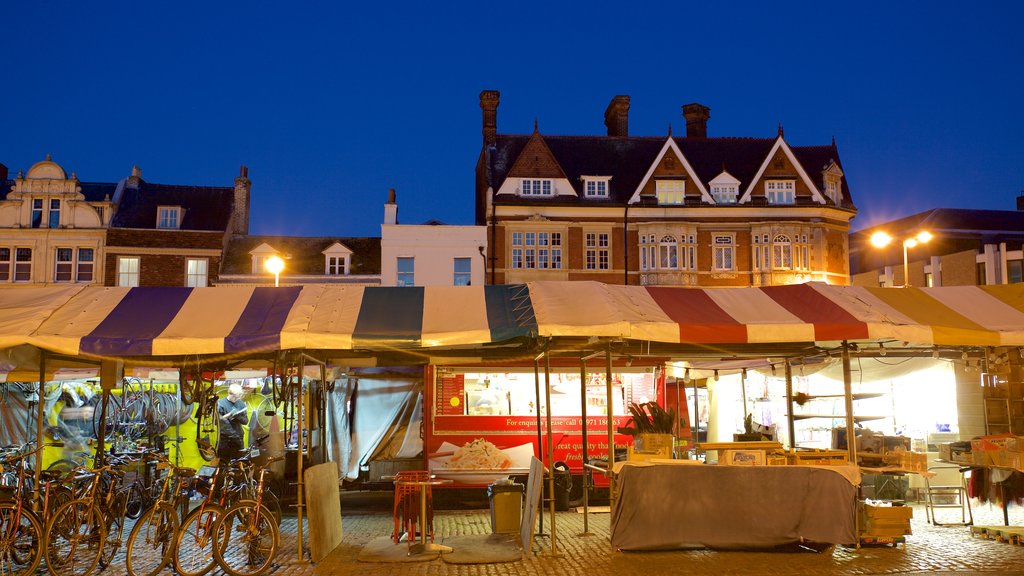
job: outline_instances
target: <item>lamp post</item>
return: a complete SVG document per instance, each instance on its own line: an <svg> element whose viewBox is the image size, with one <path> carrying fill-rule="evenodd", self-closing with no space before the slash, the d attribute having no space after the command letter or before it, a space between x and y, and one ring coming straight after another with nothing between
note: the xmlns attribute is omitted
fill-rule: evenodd
<svg viewBox="0 0 1024 576"><path fill-rule="evenodd" d="M910 287L909 277L908 254L908 250L920 244L926 243L932 239L932 234L927 231L921 231L916 234L902 240L904 276L904 287ZM873 246L880 248L887 246L895 239L886 232L880 231L873 233L869 240Z"/></svg>
<svg viewBox="0 0 1024 576"><path fill-rule="evenodd" d="M279 256L275 255L266 259L264 263L264 267L266 270L274 275L275 287L279 287L279 277L284 268L284 261Z"/></svg>

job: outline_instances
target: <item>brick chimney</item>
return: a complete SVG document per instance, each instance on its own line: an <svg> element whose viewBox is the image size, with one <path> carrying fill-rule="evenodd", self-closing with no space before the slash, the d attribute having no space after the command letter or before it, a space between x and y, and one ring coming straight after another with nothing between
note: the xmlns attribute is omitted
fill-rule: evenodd
<svg viewBox="0 0 1024 576"><path fill-rule="evenodd" d="M127 180L127 186L133 188L138 189L141 183L142 179L142 171L137 165L133 165L131 173Z"/></svg>
<svg viewBox="0 0 1024 576"><path fill-rule="evenodd" d="M627 95L619 95L612 98L605 112L605 117L604 122L607 129L607 135L613 137L628 137L628 113L630 105L630 97Z"/></svg>
<svg viewBox="0 0 1024 576"><path fill-rule="evenodd" d="M710 109L707 107L698 103L693 103L682 106L683 113L686 123L686 138L707 138L707 122L710 116Z"/></svg>
<svg viewBox="0 0 1024 576"><path fill-rule="evenodd" d="M1016 202L1018 211L1024 211L1024 190L1022 190L1022 194L1017 197L1017 201Z"/></svg>
<svg viewBox="0 0 1024 576"><path fill-rule="evenodd" d="M251 182L248 178L248 167L243 164L240 168L239 176L234 179L234 200L232 212L232 233L238 235L247 235L249 231Z"/></svg>
<svg viewBox="0 0 1024 576"><path fill-rule="evenodd" d="M388 225L394 225L398 223L397 218L397 211L398 209L396 199L396 193L394 187L389 190L388 200L384 207L384 219L383 224Z"/></svg>
<svg viewBox="0 0 1024 576"><path fill-rule="evenodd" d="M496 132L497 128L496 124L497 110L499 104L500 92L495 90L485 90L480 93L480 106L482 110L483 118L483 139L484 145L494 144L496 141Z"/></svg>

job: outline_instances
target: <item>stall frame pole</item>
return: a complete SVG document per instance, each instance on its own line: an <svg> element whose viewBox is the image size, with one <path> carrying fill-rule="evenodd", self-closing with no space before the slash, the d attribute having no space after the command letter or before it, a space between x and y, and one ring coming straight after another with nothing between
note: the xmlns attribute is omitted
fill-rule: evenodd
<svg viewBox="0 0 1024 576"><path fill-rule="evenodd" d="M792 368L788 358L784 363L784 370L786 391L786 395L788 406L787 420L789 437L790 451L795 451L796 447L794 409Z"/></svg>
<svg viewBox="0 0 1024 576"><path fill-rule="evenodd" d="M847 341L843 341L842 346L842 360L844 383L844 394L846 418L847 440L849 457L851 465L857 465L857 458L852 395L852 379L850 357L850 347Z"/></svg>
<svg viewBox="0 0 1024 576"><path fill-rule="evenodd" d="M37 409L36 449L39 450L34 457L34 493L35 511L39 512L38 505L42 500L40 496L41 486L42 458L42 447L44 440L44 428L43 424L44 416L44 405L46 374L45 369L47 354L45 350L40 350L39 392L38 390Z"/></svg>
<svg viewBox="0 0 1024 576"><path fill-rule="evenodd" d="M535 407L537 422L537 454L539 459L543 460L543 435L542 420L540 410L541 399L540 394L540 385L539 360L543 354L534 357L535 385ZM540 505L538 514L539 522L537 536L546 536L543 530L544 524L544 506Z"/></svg>
<svg viewBox="0 0 1024 576"><path fill-rule="evenodd" d="M612 376L612 360L611 343L609 342L606 348L605 354L606 368L606 407L607 427L608 445L607 474L609 482L609 501L610 509L614 511L616 498L615 495L615 488L616 480L614 474L615 451L614 440L614 427L613 414L614 410Z"/></svg>
<svg viewBox="0 0 1024 576"><path fill-rule="evenodd" d="M589 463L588 454L587 389L587 374L586 363L587 357L582 357L580 361L581 397L582 442L583 484L582 492L584 513L583 518L584 523L583 532L578 534L578 536L590 536L594 534L589 531L589 500L588 495L589 489L590 469L585 466Z"/></svg>
<svg viewBox="0 0 1024 576"><path fill-rule="evenodd" d="M562 553L557 550L556 498L554 488L554 477L555 473L554 462L554 449L552 425L551 389L550 374L550 352L545 352L545 387L547 430L548 466L549 509L551 516L550 524L551 528L550 550L543 556L554 557L562 557Z"/></svg>

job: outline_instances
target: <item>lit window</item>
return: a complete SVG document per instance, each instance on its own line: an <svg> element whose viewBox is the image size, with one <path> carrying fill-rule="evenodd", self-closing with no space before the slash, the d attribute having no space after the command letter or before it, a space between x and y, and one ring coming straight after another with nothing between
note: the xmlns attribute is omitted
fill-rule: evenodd
<svg viewBox="0 0 1024 576"><path fill-rule="evenodd" d="M608 197L608 181L605 179L595 179L589 178L585 180L585 197Z"/></svg>
<svg viewBox="0 0 1024 576"><path fill-rule="evenodd" d="M656 180L656 194L659 205L680 205L684 203L685 193L685 180L679 179L663 179L661 180Z"/></svg>
<svg viewBox="0 0 1024 576"><path fill-rule="evenodd" d="M397 286L406 286L410 287L415 286L414 269L415 265L415 261L413 257L399 257L397 260Z"/></svg>
<svg viewBox="0 0 1024 576"><path fill-rule="evenodd" d="M92 282L94 277L94 249L90 248L79 248L78 252L76 282Z"/></svg>
<svg viewBox="0 0 1024 576"><path fill-rule="evenodd" d="M48 215L48 228L59 228L60 224L61 201L58 199L50 199Z"/></svg>
<svg viewBox="0 0 1024 576"><path fill-rule="evenodd" d="M157 228L162 229L178 229L180 225L179 219L180 215L180 207L176 206L160 206L158 209L158 215Z"/></svg>
<svg viewBox="0 0 1024 576"><path fill-rule="evenodd" d="M561 232L514 231L511 235L511 269L560 269L562 265L562 253Z"/></svg>
<svg viewBox="0 0 1024 576"><path fill-rule="evenodd" d="M56 248L54 282L71 282L74 263L74 252L72 248Z"/></svg>
<svg viewBox="0 0 1024 576"><path fill-rule="evenodd" d="M659 269L673 270L678 268L678 246L675 237L671 236L666 236L661 239L659 247L660 254L659 265Z"/></svg>
<svg viewBox="0 0 1024 576"><path fill-rule="evenodd" d="M734 270L734 254L735 248L734 243L734 239L732 235L714 235L713 240L714 264L714 270Z"/></svg>
<svg viewBox="0 0 1024 576"><path fill-rule="evenodd" d="M552 196L552 181L549 179L521 179L521 194L525 196Z"/></svg>
<svg viewBox="0 0 1024 576"><path fill-rule="evenodd" d="M453 286L469 286L471 283L471 258L454 258L454 273Z"/></svg>
<svg viewBox="0 0 1024 576"><path fill-rule="evenodd" d="M789 180L768 180L765 184L765 190L767 199L769 204L795 204L795 181Z"/></svg>
<svg viewBox="0 0 1024 576"><path fill-rule="evenodd" d="M326 256L326 275L345 275L348 273L347 268L347 257L341 256Z"/></svg>
<svg viewBox="0 0 1024 576"><path fill-rule="evenodd" d="M15 248L14 282L30 282L32 278L32 248Z"/></svg>
<svg viewBox="0 0 1024 576"><path fill-rule="evenodd" d="M1024 260L1008 260L1007 265L1007 278L1009 283L1019 283L1024 281L1024 264Z"/></svg>
<svg viewBox="0 0 1024 576"><path fill-rule="evenodd" d="M208 284L208 260L204 258L200 259L188 258L186 268L186 286L191 287L206 287Z"/></svg>
<svg viewBox="0 0 1024 576"><path fill-rule="evenodd" d="M718 204L734 204L737 202L738 192L738 187L734 185L714 185L711 190L711 194L714 200Z"/></svg>
<svg viewBox="0 0 1024 576"><path fill-rule="evenodd" d="M934 277L932 272L926 272L925 275L925 286L928 287L934 287Z"/></svg>
<svg viewBox="0 0 1024 576"><path fill-rule="evenodd" d="M773 240L772 247L772 269L793 269L793 248L792 243L789 237L785 235L776 235Z"/></svg>
<svg viewBox="0 0 1024 576"><path fill-rule="evenodd" d="M42 226L43 206L43 199L37 198L32 200L31 228L39 228Z"/></svg>
<svg viewBox="0 0 1024 576"><path fill-rule="evenodd" d="M585 268L589 270L608 270L610 265L609 244L609 234L605 233L587 233L585 236Z"/></svg>
<svg viewBox="0 0 1024 576"><path fill-rule="evenodd" d="M118 265L118 280L117 285L123 287L135 287L139 286L140 278L140 261L139 257L118 257L117 263Z"/></svg>
<svg viewBox="0 0 1024 576"><path fill-rule="evenodd" d="M826 194L834 203L839 204L841 199L839 191L839 180L832 176L827 176L825 182Z"/></svg>
<svg viewBox="0 0 1024 576"><path fill-rule="evenodd" d="M0 247L0 282L10 282L11 278L11 257L12 253L10 248Z"/></svg>

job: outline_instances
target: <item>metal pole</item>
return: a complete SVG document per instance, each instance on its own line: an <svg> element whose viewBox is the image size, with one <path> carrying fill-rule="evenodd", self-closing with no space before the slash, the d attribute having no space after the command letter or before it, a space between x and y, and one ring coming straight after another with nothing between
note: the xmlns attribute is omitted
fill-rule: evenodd
<svg viewBox="0 0 1024 576"><path fill-rule="evenodd" d="M539 356L534 359L535 377L535 406L537 422L537 455L543 461L543 442L542 421L540 411L540 406L541 402L540 391ZM543 528L544 524L544 506L540 505L538 511L539 525L537 535L544 536Z"/></svg>
<svg viewBox="0 0 1024 576"><path fill-rule="evenodd" d="M40 350L39 389L37 403L37 419L36 442L36 448L40 450L36 455L34 459L34 487L35 503L41 502L40 494L41 486L42 456L42 447L44 439L44 404L46 373L45 371L46 357L46 350Z"/></svg>
<svg viewBox="0 0 1024 576"><path fill-rule="evenodd" d="M303 520L304 498L303 465L303 456L304 442L303 444L305 398L303 388L303 363L299 362L297 378L298 382L297 401L298 405L297 426L297 505L297 557L299 561L303 562Z"/></svg>
<svg viewBox="0 0 1024 576"><path fill-rule="evenodd" d="M842 358L844 381L844 389L846 418L847 440L850 464L856 465L857 461L854 422L852 392L852 379L850 362L849 343L844 340L842 344Z"/></svg>
<svg viewBox="0 0 1024 576"><path fill-rule="evenodd" d="M910 285L909 279L908 254L908 249L907 244L905 239L902 244L903 252L904 281L904 287L909 287Z"/></svg>
<svg viewBox="0 0 1024 576"><path fill-rule="evenodd" d="M610 508L614 511L615 503L615 489L614 466L615 458L613 408L614 408L612 378L612 365L611 344L609 343L606 349L606 401L608 453L607 464L607 475L609 483L609 500Z"/></svg>
<svg viewBox="0 0 1024 576"><path fill-rule="evenodd" d="M587 379L586 360L581 357L580 364L581 394L582 446L582 462L584 465L589 464L588 457L587 384ZM589 531L589 501L588 497L590 472L589 468L583 465L583 487L584 527L583 532L578 536L588 536L593 534Z"/></svg>
<svg viewBox="0 0 1024 576"><path fill-rule="evenodd" d="M557 549L557 526L555 513L556 509L556 500L554 488L554 476L555 472L554 461L554 450L552 426L551 388L550 375L550 353L545 351L545 386L546 408L548 452L549 472L548 484L550 499L550 509L551 519L550 523L551 529L550 549L547 555L560 558L561 554Z"/></svg>
<svg viewBox="0 0 1024 576"><path fill-rule="evenodd" d="M788 409L788 427L790 450L793 451L796 449L794 408L793 392L792 369L788 359L784 362L786 394Z"/></svg>

